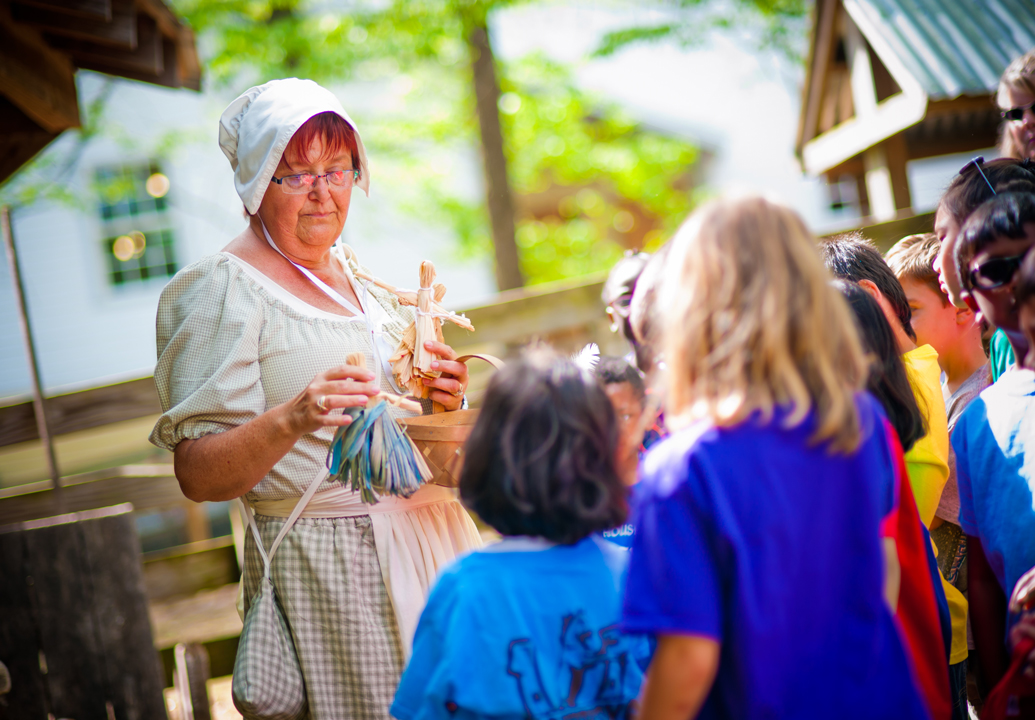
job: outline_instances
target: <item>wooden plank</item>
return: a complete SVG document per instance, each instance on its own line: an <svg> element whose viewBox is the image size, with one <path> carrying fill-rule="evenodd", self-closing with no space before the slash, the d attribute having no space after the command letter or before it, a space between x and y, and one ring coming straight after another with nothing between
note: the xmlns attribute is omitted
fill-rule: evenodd
<svg viewBox="0 0 1035 720"><path fill-rule="evenodd" d="M155 414L161 414L162 410L153 378L147 377L78 391L50 397L45 401L52 432L59 435ZM35 430L31 402L22 402L0 408L0 447L39 438Z"/></svg>
<svg viewBox="0 0 1035 720"><path fill-rule="evenodd" d="M170 466L124 466L84 476L73 476L63 479L62 496L60 504L48 482L8 488L0 491L0 524L26 521L64 512L78 512L123 502L132 503L135 510L139 512L179 506L186 502Z"/></svg>
<svg viewBox="0 0 1035 720"><path fill-rule="evenodd" d="M176 671L174 675L174 686L180 698L180 706L183 710L184 717L190 720L211 720L211 709L207 689L207 683L210 678L210 667L208 654L203 645L196 643L178 643L174 649Z"/></svg>
<svg viewBox="0 0 1035 720"><path fill-rule="evenodd" d="M110 22L112 17L112 11L111 0L19 0L16 4L34 7L54 13L79 18L97 21Z"/></svg>
<svg viewBox="0 0 1035 720"><path fill-rule="evenodd" d="M133 70L117 70L113 68L109 71L122 77L128 78L172 88L179 88L184 86L180 78L177 60L177 46L176 41L163 35L161 39L162 64L163 70L157 74L144 73Z"/></svg>
<svg viewBox="0 0 1035 720"><path fill-rule="evenodd" d="M137 11L133 0L112 0L110 21L72 17L36 7L17 4L11 6L12 17L16 22L31 26L47 34L75 38L101 44L133 50L137 44Z"/></svg>
<svg viewBox="0 0 1035 720"><path fill-rule="evenodd" d="M832 237L847 232L858 231L884 251L890 248L895 242L908 235L932 232L933 228L934 213L930 212L915 215L908 211L899 214L896 218L885 222L875 222L871 219L864 219L861 224L826 234L822 237Z"/></svg>
<svg viewBox="0 0 1035 720"><path fill-rule="evenodd" d="M154 629L154 647L160 651L181 642L191 642L206 643L239 636L242 629L242 623L236 608L238 584L232 583L218 588L203 590L190 597L151 602L150 612Z"/></svg>
<svg viewBox="0 0 1035 720"><path fill-rule="evenodd" d="M0 4L0 93L17 106L42 129L50 133L58 133L66 129L79 126L79 115L73 65L66 56L51 49L36 30L14 23Z"/></svg>
<svg viewBox="0 0 1035 720"><path fill-rule="evenodd" d="M474 336L450 324L443 328L446 342L455 348L470 346L473 340L479 344L504 343L511 345L522 344L535 337L543 337L555 332L597 321L604 317L604 311L600 298L604 276L595 276L574 281L568 281L501 293L495 302L463 311L477 329Z"/></svg>
<svg viewBox="0 0 1035 720"><path fill-rule="evenodd" d="M155 653L140 568L139 542L128 507L39 523L14 531L0 532L0 557L6 565L0 594L5 628L14 616L27 625L36 640L4 648L6 661L11 656L20 674L17 685L34 688L37 695L26 707L13 704L13 694L8 696L7 717L74 717L80 720L105 720L112 717L140 720L163 716L161 668Z"/></svg>
<svg viewBox="0 0 1035 720"><path fill-rule="evenodd" d="M236 582L240 576L232 536L225 536L187 544L166 550L144 555L143 574L148 597L151 601L164 600L194 594L207 588L217 587Z"/></svg>
<svg viewBox="0 0 1035 720"><path fill-rule="evenodd" d="M0 718L15 720L16 716L9 712L10 708L19 708L23 717L46 718L49 707L48 692L39 669L41 648L33 620L33 614L29 598L33 589L24 570L25 557L24 536L13 534L0 543L0 577L4 578L0 585L0 616L4 617L0 625L0 648L4 649L2 659L9 671L11 679L11 692L4 696L7 706L0 705ZM21 651L15 653L10 650L16 648Z"/></svg>
<svg viewBox="0 0 1035 720"><path fill-rule="evenodd" d="M137 44L135 49L118 48L77 39L63 38L54 38L51 43L53 47L69 52L78 67L120 76L129 71L149 76L161 76L164 71L162 36L153 18L141 13L137 19Z"/></svg>
<svg viewBox="0 0 1035 720"><path fill-rule="evenodd" d="M802 110L800 116L796 147L797 152L800 156L806 143L817 135L829 67L833 59L836 42L837 17L840 11L840 3L836 0L818 0L814 7L815 18L811 34L810 54L808 59L806 81L803 88Z"/></svg>

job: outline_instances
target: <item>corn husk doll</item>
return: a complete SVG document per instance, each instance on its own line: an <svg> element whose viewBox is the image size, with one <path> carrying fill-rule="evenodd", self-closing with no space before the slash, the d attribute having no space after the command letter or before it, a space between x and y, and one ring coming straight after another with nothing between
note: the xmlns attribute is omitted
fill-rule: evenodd
<svg viewBox="0 0 1035 720"><path fill-rule="evenodd" d="M364 502L375 504L379 495L387 494L408 497L434 476L425 460L403 428L398 425L387 410L390 404L420 414L422 410L420 403L384 392L372 398L364 408L347 408L343 411L353 417L353 422L338 429L333 440L329 458L330 476L359 491ZM420 289L416 292L399 289L359 271L357 276L393 293L399 298L400 304L416 307L416 321L407 328L397 349L390 360L397 383L418 398L428 398L429 390L422 380L441 376L440 372L432 370L431 363L438 357L423 346L429 340L443 341L442 322L445 318L472 332L475 327L463 316L447 311L439 305L447 290L443 284L434 284L435 274L434 265L426 260L420 266ZM367 364L363 353L351 353L346 362L363 367Z"/></svg>

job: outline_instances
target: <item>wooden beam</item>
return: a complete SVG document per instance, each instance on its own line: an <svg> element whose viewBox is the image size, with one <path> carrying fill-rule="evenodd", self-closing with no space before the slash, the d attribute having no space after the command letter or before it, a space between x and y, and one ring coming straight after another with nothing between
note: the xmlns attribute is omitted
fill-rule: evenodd
<svg viewBox="0 0 1035 720"><path fill-rule="evenodd" d="M128 78L172 88L179 88L183 86L178 70L177 57L177 47L176 42L163 35L161 37L162 71L156 75L132 70L117 70L113 69L107 72L115 73L122 77Z"/></svg>
<svg viewBox="0 0 1035 720"><path fill-rule="evenodd" d="M106 22L111 22L112 12L111 0L19 0L16 4L34 7L54 13L85 19Z"/></svg>
<svg viewBox="0 0 1035 720"><path fill-rule="evenodd" d="M164 71L162 36L154 19L147 15L139 14L137 20L137 44L135 49L128 49L99 44L77 39L54 37L51 42L52 46L70 53L77 67L121 76L128 72L134 72L149 76L161 76Z"/></svg>
<svg viewBox="0 0 1035 720"><path fill-rule="evenodd" d="M66 56L51 49L36 30L17 25L8 18L0 5L0 94L6 97L46 132L55 134L80 125L73 65Z"/></svg>
<svg viewBox="0 0 1035 720"><path fill-rule="evenodd" d="M57 14L37 7L14 4L11 9L13 19L17 22L34 27L48 34L74 38L96 43L129 49L135 49L137 42L137 10L132 0L112 0L111 19L107 21L86 19Z"/></svg>
<svg viewBox="0 0 1035 720"><path fill-rule="evenodd" d="M144 580L148 598L152 601L192 595L203 589L217 587L236 582L240 576L232 536L226 536L205 540L145 554L143 558Z"/></svg>
<svg viewBox="0 0 1035 720"><path fill-rule="evenodd" d="M79 512L123 502L130 502L137 512L181 506L185 501L171 465L124 466L97 472L62 478L62 512ZM23 522L53 515L59 506L49 480L0 490L0 524Z"/></svg>
<svg viewBox="0 0 1035 720"><path fill-rule="evenodd" d="M153 378L148 377L50 397L46 401L51 427L55 435L60 435L127 420L158 414L162 412ZM31 403L24 402L0 408L0 447L19 442L37 439L38 435L28 426L31 422Z"/></svg>
<svg viewBox="0 0 1035 720"><path fill-rule="evenodd" d="M927 105L926 95L908 94L904 92L879 103L875 112L865 119L855 117L805 144L802 155L806 172L812 175L821 174L876 145L893 135L920 122L924 117Z"/></svg>
<svg viewBox="0 0 1035 720"><path fill-rule="evenodd" d="M20 108L0 94L0 184L8 178L59 135L41 128L37 123L26 115Z"/></svg>
<svg viewBox="0 0 1035 720"><path fill-rule="evenodd" d="M826 234L822 237L833 237L847 232L858 231L865 237L873 242L882 252L888 249L901 238L914 234L928 233L933 231L934 213L930 212L915 215L907 211L899 214L891 220L883 222L876 222L871 218L863 218L859 224Z"/></svg>
<svg viewBox="0 0 1035 720"><path fill-rule="evenodd" d="M803 90L802 109L800 116L796 148L799 157L805 145L817 135L821 110L827 79L827 70L832 58L836 44L836 20L841 8L838 0L818 0L815 5L815 20L812 32L812 41L807 68L807 75Z"/></svg>
<svg viewBox="0 0 1035 720"><path fill-rule="evenodd" d="M449 324L443 327L446 342L454 347L470 346L474 342L480 345L493 343L522 344L535 337L543 337L559 331L604 319L604 309L600 299L604 277L594 277L545 285L526 290L517 290L500 293L493 303L463 311L477 329L474 335ZM564 308L566 312L558 312L558 308Z"/></svg>

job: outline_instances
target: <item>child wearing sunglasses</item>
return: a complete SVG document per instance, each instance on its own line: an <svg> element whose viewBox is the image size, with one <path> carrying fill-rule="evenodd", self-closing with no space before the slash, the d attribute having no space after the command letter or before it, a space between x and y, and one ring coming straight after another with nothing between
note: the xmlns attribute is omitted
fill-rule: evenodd
<svg viewBox="0 0 1035 720"><path fill-rule="evenodd" d="M1015 366L971 403L960 418L951 438L957 461L957 479L960 501L959 524L968 538L968 564L971 625L984 680L983 695L1009 667L1006 651L1006 594L1035 562L1035 508L1031 507L1035 486L1035 371ZM1035 195L1027 193L1003 193L979 207L962 227L956 247L956 259L967 304L1004 332L1018 359L1027 357L1029 342L1021 330L1014 292L1015 276L1025 254L1035 243Z"/></svg>

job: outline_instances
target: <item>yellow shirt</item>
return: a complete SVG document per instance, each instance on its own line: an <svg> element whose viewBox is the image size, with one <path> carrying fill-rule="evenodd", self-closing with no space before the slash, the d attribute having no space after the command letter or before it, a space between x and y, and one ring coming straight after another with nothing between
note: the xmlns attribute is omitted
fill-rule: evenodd
<svg viewBox="0 0 1035 720"><path fill-rule="evenodd" d="M941 388L937 352L929 345L924 345L902 355L908 377L928 431L905 455L908 475L922 522L929 527L934 519L941 495L949 475L949 443L947 420ZM941 577L949 609L952 629L950 664L957 664L967 658L966 623L968 604L962 593Z"/></svg>

